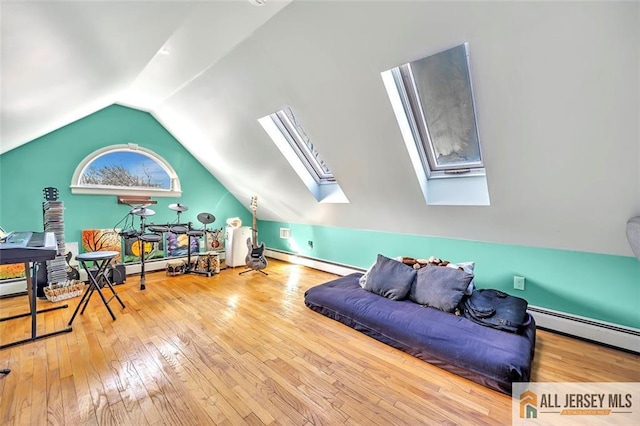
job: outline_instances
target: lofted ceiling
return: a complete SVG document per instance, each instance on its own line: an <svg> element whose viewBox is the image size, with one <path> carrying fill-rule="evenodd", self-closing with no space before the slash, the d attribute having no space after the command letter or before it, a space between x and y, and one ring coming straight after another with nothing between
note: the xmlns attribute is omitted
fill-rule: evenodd
<svg viewBox="0 0 640 426"><path fill-rule="evenodd" d="M247 0L207 1L1 1L1 129L0 154L114 103L148 111L237 198L247 205L254 194L260 198L260 219L630 255L623 229L627 219L640 213L640 147L637 128L640 7L636 2L505 2L268 0L260 7ZM382 71L468 41L481 140L488 173L491 207L426 206L379 75ZM256 120L287 105L292 106L313 142L337 178L350 203L337 205L318 203L283 158ZM612 145L605 151L593 149L605 138ZM585 174L584 165L599 165Z"/></svg>
<svg viewBox="0 0 640 426"><path fill-rule="evenodd" d="M276 1L257 7L247 0L191 2L187 1L8 1L2 0L2 121L0 153L5 152L44 134L114 103L118 103L151 112L212 66L291 1Z"/></svg>

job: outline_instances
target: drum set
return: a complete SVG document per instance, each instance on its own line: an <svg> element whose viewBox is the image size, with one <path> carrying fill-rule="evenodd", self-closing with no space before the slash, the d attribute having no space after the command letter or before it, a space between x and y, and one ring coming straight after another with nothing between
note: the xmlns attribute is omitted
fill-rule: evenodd
<svg viewBox="0 0 640 426"><path fill-rule="evenodd" d="M140 282L140 289L145 290L145 259L149 253L153 250L154 244L158 243L162 241L165 233L170 233L176 235L176 242L178 235L186 235L188 243L186 248L187 262L184 269L184 273L204 273L208 276L212 275L209 270L199 270L193 266L191 258L192 251L199 253L199 239L205 237L210 232L206 227L215 221L215 215L208 213L201 213L197 215L197 220L204 225L202 229L193 228L192 222L182 223L180 214L188 210L188 206L178 203L176 204L171 204L167 207L176 212L177 216L176 222L172 223L158 224L147 224L147 218L157 213L146 205L134 207L127 213L131 216L138 216L140 220L139 230L133 229L133 218L131 229L120 232L120 235L126 239L137 239L131 247L132 254L139 256L141 265ZM191 243L195 241L195 245Z"/></svg>

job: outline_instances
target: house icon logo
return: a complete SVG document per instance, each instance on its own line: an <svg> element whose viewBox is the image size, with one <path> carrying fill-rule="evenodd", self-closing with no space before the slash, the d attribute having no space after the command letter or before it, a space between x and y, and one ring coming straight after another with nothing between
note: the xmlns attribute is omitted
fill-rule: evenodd
<svg viewBox="0 0 640 426"><path fill-rule="evenodd" d="M537 396L534 392L528 391L524 391L520 396L520 418L537 418L537 412L538 400Z"/></svg>

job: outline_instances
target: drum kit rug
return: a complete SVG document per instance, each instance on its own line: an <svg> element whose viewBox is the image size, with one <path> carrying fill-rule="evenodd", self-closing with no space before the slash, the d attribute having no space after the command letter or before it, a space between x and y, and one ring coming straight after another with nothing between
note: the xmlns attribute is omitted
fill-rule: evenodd
<svg viewBox="0 0 640 426"><path fill-rule="evenodd" d="M215 221L215 215L208 213L201 213L197 215L197 219L203 225L203 229L194 229L191 222L185 223L180 222L180 214L188 210L188 206L178 203L168 205L168 208L177 213L177 218L175 223L158 224L146 224L147 218L157 213L146 205L134 207L129 211L129 215L140 217L140 230L131 229L120 232L120 235L126 238L136 238L137 240L131 247L131 251L133 255L140 257L141 269L140 278L140 289L145 290L145 256L153 250L153 244L163 241L163 234L168 232L178 235L186 235L188 240L187 251L187 262L183 269L183 273L189 273L193 272L205 274L210 277L212 273L208 268L205 270L199 270L192 266L191 257L192 247L192 238L197 239L205 236L208 233L207 226ZM199 251L196 246L195 251Z"/></svg>

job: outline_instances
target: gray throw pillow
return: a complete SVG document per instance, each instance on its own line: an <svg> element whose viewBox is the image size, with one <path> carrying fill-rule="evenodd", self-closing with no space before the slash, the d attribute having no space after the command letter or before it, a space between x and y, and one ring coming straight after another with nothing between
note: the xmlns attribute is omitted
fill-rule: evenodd
<svg viewBox="0 0 640 426"><path fill-rule="evenodd" d="M364 289L393 300L401 300L406 297L416 276L416 270L402 263L379 254L376 263L370 270L365 284Z"/></svg>
<svg viewBox="0 0 640 426"><path fill-rule="evenodd" d="M428 266L420 269L417 273L416 281L410 290L409 299L417 303L428 306L447 312L453 312L456 308L464 295L464 293L474 276L462 270L439 266Z"/></svg>

